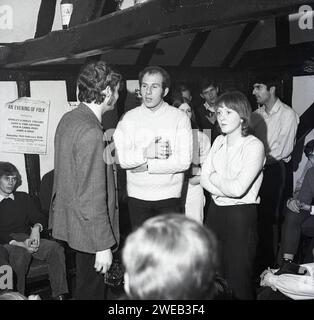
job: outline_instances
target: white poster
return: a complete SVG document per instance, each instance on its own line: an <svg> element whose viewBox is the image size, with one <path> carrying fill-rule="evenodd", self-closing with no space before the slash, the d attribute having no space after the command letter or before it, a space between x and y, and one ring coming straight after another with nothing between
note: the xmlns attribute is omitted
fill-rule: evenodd
<svg viewBox="0 0 314 320"><path fill-rule="evenodd" d="M34 100L30 98L24 97L5 104L0 111L1 122L2 124L0 130L0 149L2 152L32 154L46 154L47 150L47 134L49 110L49 103L44 101Z"/></svg>

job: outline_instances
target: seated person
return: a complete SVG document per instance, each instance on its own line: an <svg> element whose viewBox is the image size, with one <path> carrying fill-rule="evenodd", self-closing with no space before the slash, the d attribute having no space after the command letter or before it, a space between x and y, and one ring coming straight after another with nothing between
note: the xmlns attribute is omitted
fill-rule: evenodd
<svg viewBox="0 0 314 320"><path fill-rule="evenodd" d="M164 214L147 220L134 232L128 236L123 252L122 256L125 267L125 290L129 299L142 300L151 299L156 300L163 299L167 300L206 299L212 299L214 286L214 279L216 271L217 259L217 246L216 239L212 232L207 229L197 222L182 215L178 214Z"/></svg>
<svg viewBox="0 0 314 320"><path fill-rule="evenodd" d="M45 239L41 239L40 233L46 225L47 221L37 208L28 194L15 191L21 184L21 177L16 167L8 162L0 162L0 243L1 247L0 254L2 253L0 260L8 259L8 263L12 268L16 276L17 284L17 291L24 295L25 287L25 278L29 268L32 258L48 262L49 275L53 298L59 299L64 299L63 294L68 293L66 274L64 250L57 242ZM9 257L5 257L4 247Z"/></svg>
<svg viewBox="0 0 314 320"><path fill-rule="evenodd" d="M294 256L297 252L299 244L302 229L310 229L314 230L314 206L311 205L314 199L314 166L306 172L301 189L296 199L293 198L288 200L287 205L288 211L287 209L282 231L281 249L283 260L283 264L279 272L280 273L292 267L288 265L293 263Z"/></svg>
<svg viewBox="0 0 314 320"><path fill-rule="evenodd" d="M294 199L296 199L300 191L305 175L309 168L313 167L314 165L314 140L310 140L304 147L304 153L305 155L308 159L307 163L305 165L301 175L299 179L297 180L296 185L293 196Z"/></svg>

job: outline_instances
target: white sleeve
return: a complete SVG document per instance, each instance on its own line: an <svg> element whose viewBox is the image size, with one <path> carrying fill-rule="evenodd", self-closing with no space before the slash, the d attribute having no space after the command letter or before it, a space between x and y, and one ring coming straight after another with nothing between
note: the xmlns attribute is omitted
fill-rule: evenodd
<svg viewBox="0 0 314 320"><path fill-rule="evenodd" d="M190 166L192 159L192 131L191 127L190 120L184 113L181 118L176 129L175 136L175 142L173 146L171 146L172 152L171 156L167 159L147 159L148 167L148 172L151 174L168 174L186 171Z"/></svg>
<svg viewBox="0 0 314 320"><path fill-rule="evenodd" d="M252 184L259 174L263 167L265 160L265 155L263 143L256 139L247 144L244 149L243 164L242 169L239 173L236 178L232 179L222 177L222 176L217 173L212 176L211 181L217 188L223 192L226 196L235 198L238 197L242 197L248 190Z"/></svg>
<svg viewBox="0 0 314 320"><path fill-rule="evenodd" d="M209 177L214 170L213 166L212 165L212 158L215 151L217 147L217 145L220 145L220 139L221 138L217 137L205 160L202 165L202 169L201 173L200 182L201 186L209 192L210 194L218 196L225 196L225 194L223 193L215 186L209 181Z"/></svg>
<svg viewBox="0 0 314 320"><path fill-rule="evenodd" d="M314 299L314 280L312 275L309 276L305 275L283 274L279 275L269 274L267 281L269 285L274 287L282 293L287 296L295 300L299 300Z"/></svg>
<svg viewBox="0 0 314 320"><path fill-rule="evenodd" d="M282 123L280 132L277 140L278 144L275 149L268 154L274 159L279 160L284 159L289 157L293 150L295 142L297 129L298 128L299 118L297 114L292 110L288 113L284 119L281 119Z"/></svg>
<svg viewBox="0 0 314 320"><path fill-rule="evenodd" d="M118 163L122 168L127 169L131 169L139 166L147 162L143 155L144 149L136 146L134 140L134 132L135 128L132 122L128 120L124 117L118 124L113 136L116 150L117 154Z"/></svg>

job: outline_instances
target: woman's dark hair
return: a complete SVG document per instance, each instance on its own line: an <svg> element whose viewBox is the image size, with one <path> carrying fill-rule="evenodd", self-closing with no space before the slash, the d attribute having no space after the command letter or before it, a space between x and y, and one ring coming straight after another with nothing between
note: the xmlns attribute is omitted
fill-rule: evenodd
<svg viewBox="0 0 314 320"><path fill-rule="evenodd" d="M242 92L238 91L228 91L223 94L217 98L215 105L217 111L217 108L223 105L224 105L228 108L233 110L237 112L242 120L241 126L242 130L242 136L246 136L249 135L250 131L250 120L252 111L251 106L247 98Z"/></svg>
<svg viewBox="0 0 314 320"><path fill-rule="evenodd" d="M256 84L263 84L266 86L267 90L270 90L271 87L275 87L275 91L276 97L279 92L280 92L281 82L277 75L270 73L263 73L256 75L252 80L253 85Z"/></svg>
<svg viewBox="0 0 314 320"><path fill-rule="evenodd" d="M199 127L196 121L196 118L194 110L192 106L191 107L191 102L182 95L182 91L174 90L176 91L173 91L171 99L172 105L177 108L179 108L181 104L186 103L190 106L191 110L191 125L192 129L199 129Z"/></svg>
<svg viewBox="0 0 314 320"><path fill-rule="evenodd" d="M15 186L14 191L22 184L22 179L20 174L18 170L14 165L9 162L0 162L0 178L5 175L6 176L15 176L16 178L16 182Z"/></svg>
<svg viewBox="0 0 314 320"><path fill-rule="evenodd" d="M119 84L122 78L121 75L105 62L103 61L98 61L96 62L92 62L86 65L82 68L77 80L78 94L78 98L80 102L92 103L93 102L100 104L104 101L105 97L104 93L102 92L108 85L113 92L118 84Z"/></svg>

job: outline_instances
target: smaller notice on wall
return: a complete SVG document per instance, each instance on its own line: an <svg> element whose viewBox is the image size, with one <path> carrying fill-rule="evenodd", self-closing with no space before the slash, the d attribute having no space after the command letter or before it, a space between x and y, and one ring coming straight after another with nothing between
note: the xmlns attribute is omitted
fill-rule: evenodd
<svg viewBox="0 0 314 320"><path fill-rule="evenodd" d="M47 154L47 136L49 112L49 108L50 104L44 101L40 101L25 97L23 97L14 101L6 103L0 110L0 117L1 121L0 130L0 151L14 153L39 154Z"/></svg>

